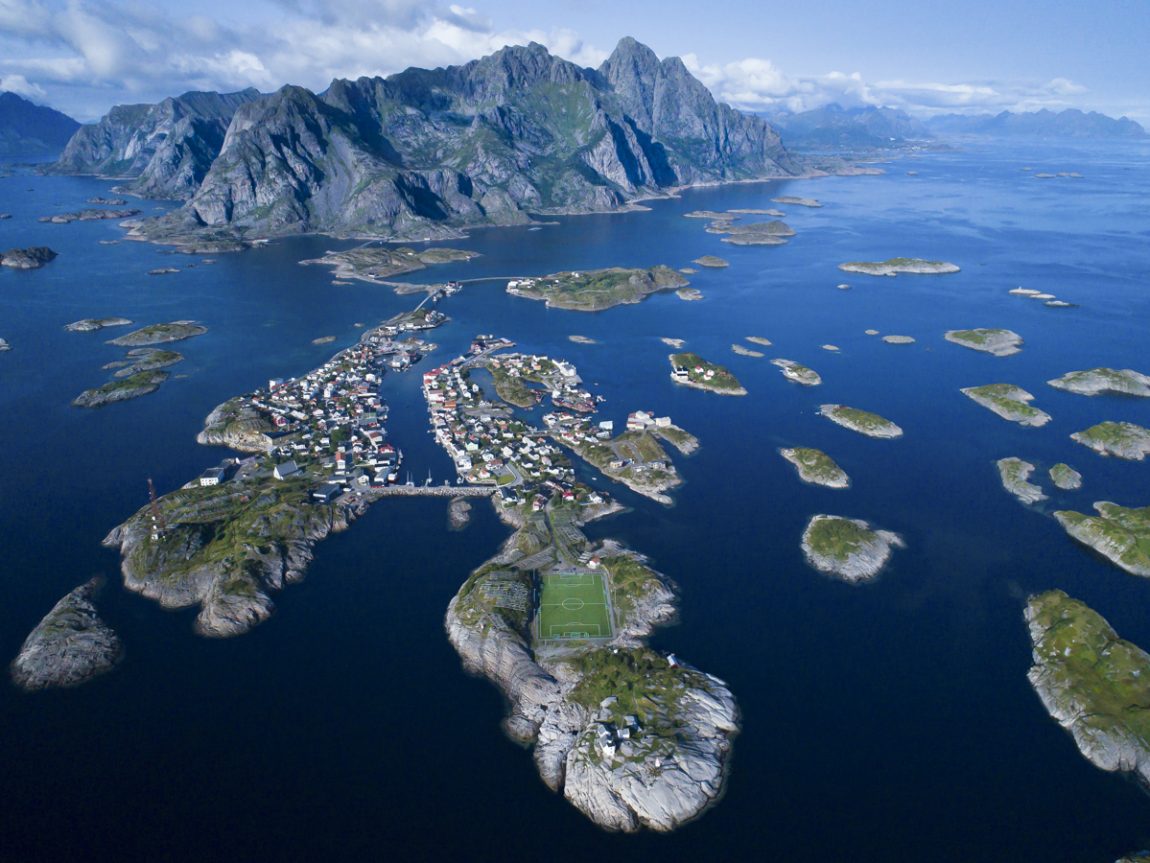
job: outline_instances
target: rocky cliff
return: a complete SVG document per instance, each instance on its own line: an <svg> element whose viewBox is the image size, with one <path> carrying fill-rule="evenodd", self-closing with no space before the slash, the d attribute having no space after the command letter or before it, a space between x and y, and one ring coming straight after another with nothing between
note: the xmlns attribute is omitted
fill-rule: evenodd
<svg viewBox="0 0 1150 863"><path fill-rule="evenodd" d="M127 179L126 189L146 197L166 199L186 199L195 192L220 150L227 129L238 107L261 95L253 88L236 93L191 92L150 105L121 105L114 108L97 123L80 127L68 143L53 170L62 173L95 174Z"/></svg>
<svg viewBox="0 0 1150 863"><path fill-rule="evenodd" d="M800 172L769 123L719 104L677 58L661 60L633 39L624 39L599 69L586 69L554 56L539 44L510 47L465 65L432 70L412 69L387 77L335 81L321 95L293 85L259 98L250 93L221 97L235 113L216 147L223 107L203 134L178 136L188 151L200 141L185 171L175 171L173 158L143 152L184 99L117 109L98 125L80 130L58 168L135 175L134 190L147 194L181 191L191 198L183 209L140 229L150 239L177 240L207 229L226 229L252 237L311 231L416 239L456 235L466 226L520 223L534 213L603 212L682 185L792 175ZM218 149L198 182L203 158Z"/></svg>

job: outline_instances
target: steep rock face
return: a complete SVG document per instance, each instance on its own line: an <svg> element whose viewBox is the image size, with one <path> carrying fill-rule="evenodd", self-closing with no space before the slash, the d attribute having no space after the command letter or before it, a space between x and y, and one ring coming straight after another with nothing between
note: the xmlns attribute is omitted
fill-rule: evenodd
<svg viewBox="0 0 1150 863"><path fill-rule="evenodd" d="M593 212L618 208L632 200L686 184L796 174L798 170L768 123L718 104L678 59L658 60L650 50L626 38L598 71L579 67L534 44L507 48L462 66L431 70L413 69L387 77L336 81L320 96L295 86L241 105L202 184L182 211L143 229L145 234L158 239L209 226L262 235L314 231L421 239L456 234L467 225L523 223L529 213Z"/></svg>
<svg viewBox="0 0 1150 863"><path fill-rule="evenodd" d="M192 92L151 105L118 105L96 124L81 127L68 143L54 170L63 173L97 174L129 178L128 189L147 197L185 199L196 190L219 152L226 131L237 108L261 95L255 89L227 94Z"/></svg>

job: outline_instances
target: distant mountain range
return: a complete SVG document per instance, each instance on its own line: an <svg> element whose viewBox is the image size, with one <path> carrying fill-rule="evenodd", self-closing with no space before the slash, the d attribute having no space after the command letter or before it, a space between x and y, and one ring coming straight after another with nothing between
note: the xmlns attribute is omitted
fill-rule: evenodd
<svg viewBox="0 0 1150 863"><path fill-rule="evenodd" d="M470 225L525 223L530 215L605 211L688 184L792 176L802 171L768 122L718 103L677 57L660 60L650 49L627 37L598 69L583 68L552 55L540 44L506 48L467 65L430 70L412 69L391 76L334 81L323 94L292 85L265 96L252 91L232 94L192 93L151 106L121 106L74 136L55 170L125 177L127 190L150 196L186 199L185 207L142 228L150 237L174 239L207 231L253 237L312 231L414 238L451 235Z"/></svg>
<svg viewBox="0 0 1150 863"><path fill-rule="evenodd" d="M779 129L786 145L812 150L851 151L900 147L911 141L929 140L933 137L923 124L902 111L888 108L868 107L846 109L837 104L830 104L810 111L769 115L770 122Z"/></svg>
<svg viewBox="0 0 1150 863"><path fill-rule="evenodd" d="M57 157L81 124L57 110L38 105L14 93L5 91L0 93L0 161L37 160Z"/></svg>
<svg viewBox="0 0 1150 863"><path fill-rule="evenodd" d="M1146 138L1148 134L1139 124L1124 117L1116 119L1094 112L1086 113L1073 108L1057 112L1042 110L1035 112L968 115L947 114L920 121L899 110L871 107L846 109L834 103L811 111L767 115L771 123L780 130L785 145L799 150L842 151L899 148L926 141L937 141L960 136L974 136L996 138L1033 138L1089 140Z"/></svg>
<svg viewBox="0 0 1150 863"><path fill-rule="evenodd" d="M973 135L997 137L1035 137L1092 139L1115 138L1147 138L1147 133L1141 125L1125 117L1116 119L1096 112L1087 113L1077 109L1067 109L1056 113L1046 109L1035 112L1015 113L1004 111L998 114L967 115L949 114L937 116L928 121L927 126L932 132L941 135Z"/></svg>

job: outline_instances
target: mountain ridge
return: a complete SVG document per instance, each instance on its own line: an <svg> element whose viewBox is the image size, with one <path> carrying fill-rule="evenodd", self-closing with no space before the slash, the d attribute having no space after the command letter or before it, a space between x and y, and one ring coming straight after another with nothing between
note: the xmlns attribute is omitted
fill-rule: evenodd
<svg viewBox="0 0 1150 863"><path fill-rule="evenodd" d="M0 160L38 159L57 156L80 126L77 121L65 114L49 107L39 105L15 93L0 90Z"/></svg>
<svg viewBox="0 0 1150 863"><path fill-rule="evenodd" d="M460 66L407 70L382 78L337 79L319 94L291 84L267 95L233 94L227 125L214 140L191 134L175 135L175 122L157 123L157 117L173 117L187 95L139 110L115 109L99 123L78 132L55 170L100 173L102 167L129 167L127 190L148 196L184 198L182 209L136 229L145 237L162 241L205 232L228 232L250 237L315 232L408 239L457 235L469 226L525 223L533 215L616 210L690 184L796 176L802 171L768 122L718 103L677 58L661 59L636 40L625 37L599 69L584 68L551 54L543 45L511 46ZM183 143L180 160L167 154L155 169L149 167L173 138ZM146 161L144 144L165 135ZM222 107L210 118L218 132L225 112ZM117 132L109 138L96 134L102 125ZM190 154L193 141L205 144Z"/></svg>

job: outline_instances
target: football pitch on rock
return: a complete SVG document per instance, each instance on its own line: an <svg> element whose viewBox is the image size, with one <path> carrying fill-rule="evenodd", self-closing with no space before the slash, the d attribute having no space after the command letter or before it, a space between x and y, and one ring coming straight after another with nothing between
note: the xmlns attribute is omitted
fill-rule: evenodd
<svg viewBox="0 0 1150 863"><path fill-rule="evenodd" d="M612 634L611 618L603 573L579 572L568 574L549 574L542 576L541 594L538 618L539 637L545 640L610 638Z"/></svg>

